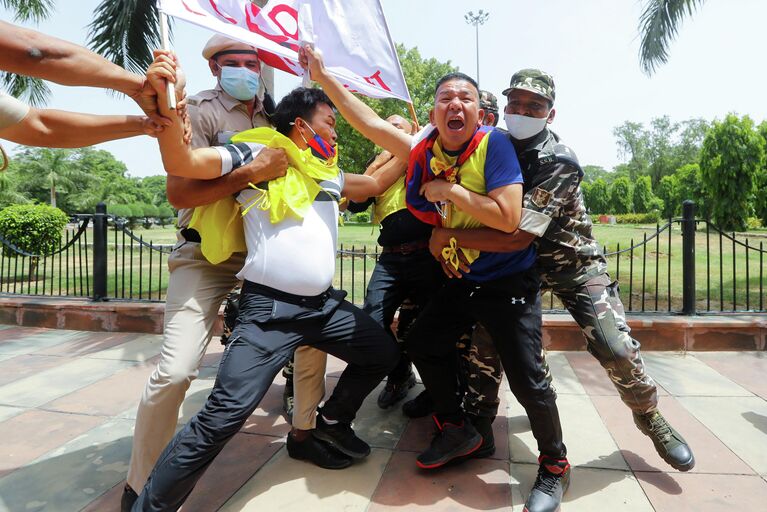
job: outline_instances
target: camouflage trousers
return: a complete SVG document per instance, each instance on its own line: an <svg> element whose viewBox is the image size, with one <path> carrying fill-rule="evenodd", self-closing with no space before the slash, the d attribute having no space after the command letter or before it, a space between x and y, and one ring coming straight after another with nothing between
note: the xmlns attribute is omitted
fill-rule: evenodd
<svg viewBox="0 0 767 512"><path fill-rule="evenodd" d="M492 339L486 329L480 324L476 324L472 332L463 335L457 344L460 370L459 374L460 388L463 393L463 409L467 413L482 417L494 418L497 414L500 401L499 392L503 375L503 368ZM542 350L542 364L546 374L545 378L553 389L552 375L546 359L546 351Z"/></svg>
<svg viewBox="0 0 767 512"><path fill-rule="evenodd" d="M606 371L624 403L636 413L644 414L656 410L658 401L657 388L651 377L646 374L644 365L640 352L640 343L632 337L626 321L624 308L619 296L617 282L612 282L607 274L601 274L576 287L555 289L554 293L558 297L580 327L587 343L587 349L599 362Z"/></svg>
<svg viewBox="0 0 767 512"><path fill-rule="evenodd" d="M501 362L493 342L489 334L481 324L476 324L472 332L465 333L457 343L457 349L459 360L459 388L463 393L463 408L465 412L476 416L494 418L497 414L499 403L499 391L503 374Z"/></svg>
<svg viewBox="0 0 767 512"><path fill-rule="evenodd" d="M640 352L640 343L630 336L630 329L626 322L624 308L619 296L617 282L613 282L603 273L576 287L555 289L554 292L580 327L587 343L587 349L605 369L623 401L632 411L642 414L656 410L658 401L657 387L646 371ZM502 367L491 338L479 323L471 336L465 335L458 344L460 358L462 385L464 392L463 407L466 412L479 416L492 417L496 415L499 402L498 395L502 377ZM549 383L552 376L546 363L544 350L544 363Z"/></svg>

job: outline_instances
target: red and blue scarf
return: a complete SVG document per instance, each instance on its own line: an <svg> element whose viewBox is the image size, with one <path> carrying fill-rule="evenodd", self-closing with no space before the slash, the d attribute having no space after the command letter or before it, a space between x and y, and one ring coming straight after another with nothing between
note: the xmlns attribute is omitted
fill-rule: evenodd
<svg viewBox="0 0 767 512"><path fill-rule="evenodd" d="M455 164L441 175L437 177L432 170L431 161L434 156L432 149L439 135L436 128L415 146L410 153L406 178L406 202L408 208L414 216L423 222L435 226L442 226L442 218L435 204L420 194L420 189L422 185L436 179L445 179L445 177L453 176L457 178L458 171L479 146L484 137L494 129L490 126L481 126L473 134L466 147L457 158Z"/></svg>

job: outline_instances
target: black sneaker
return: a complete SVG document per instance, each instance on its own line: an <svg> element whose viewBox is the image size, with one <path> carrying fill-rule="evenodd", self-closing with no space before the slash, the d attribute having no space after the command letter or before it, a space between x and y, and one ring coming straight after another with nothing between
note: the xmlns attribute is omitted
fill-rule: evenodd
<svg viewBox="0 0 767 512"><path fill-rule="evenodd" d="M482 444L482 437L468 420L464 418L459 424L445 422L441 424L436 416L432 416L436 425L434 435L429 448L418 456L417 465L423 469L432 469L440 467L453 460L467 457L480 448Z"/></svg>
<svg viewBox="0 0 767 512"><path fill-rule="evenodd" d="M387 409L404 398L407 394L409 389L413 388L416 381L415 376L411 371L405 379L398 382L391 382L388 378L384 389L380 393L377 400L378 406L383 409Z"/></svg>
<svg viewBox="0 0 767 512"><path fill-rule="evenodd" d="M556 459L544 456L539 456L539 468L537 477L533 487L524 507L523 512L554 512L559 508L562 498L569 486L570 480L570 465L566 459Z"/></svg>
<svg viewBox="0 0 767 512"><path fill-rule="evenodd" d="M482 437L482 444L480 448L470 455L473 458L483 458L492 456L495 452L494 435L492 425L494 418L478 416L471 414L467 414L469 420Z"/></svg>
<svg viewBox="0 0 767 512"><path fill-rule="evenodd" d="M343 423L339 422L331 425L325 422L321 412L317 416L316 423L316 427L312 432L315 437L327 443L331 446L349 457L356 459L361 459L367 457L371 452L370 446L358 437L357 437L349 423Z"/></svg>
<svg viewBox="0 0 767 512"><path fill-rule="evenodd" d="M429 394L424 390L413 399L403 404L402 410L405 415L410 418L417 418L424 417L434 412L434 404Z"/></svg>
<svg viewBox="0 0 767 512"><path fill-rule="evenodd" d="M320 440L311 435L302 441L298 441L293 435L289 434L287 440L287 449L288 455L292 458L300 460L307 460L322 468L329 469L344 469L352 464L352 459Z"/></svg>
<svg viewBox="0 0 767 512"><path fill-rule="evenodd" d="M641 432L650 437L658 454L670 465L675 469L685 472L691 470L695 464L695 460L692 451L684 439L667 421L658 410L642 415L633 413L634 421Z"/></svg>
<svg viewBox="0 0 767 512"><path fill-rule="evenodd" d="M294 408L294 396L293 379L286 379L286 381L284 389L282 402L283 410L288 420L292 421L292 417Z"/></svg>
<svg viewBox="0 0 767 512"><path fill-rule="evenodd" d="M128 485L126 484L123 490L121 501L121 506L120 508L121 512L131 512L131 510L138 497L137 493Z"/></svg>

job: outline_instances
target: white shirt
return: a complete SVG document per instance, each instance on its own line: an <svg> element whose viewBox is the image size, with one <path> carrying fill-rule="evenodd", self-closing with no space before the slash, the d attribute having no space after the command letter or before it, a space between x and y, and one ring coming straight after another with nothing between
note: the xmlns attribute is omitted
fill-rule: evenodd
<svg viewBox="0 0 767 512"><path fill-rule="evenodd" d="M24 119L29 111L30 107L12 96L0 91L0 130L18 123Z"/></svg>
<svg viewBox="0 0 767 512"><path fill-rule="evenodd" d="M335 271L339 208L338 203L344 183L344 173L340 172L334 180L319 182L324 191L319 194L302 220L288 218L276 224L271 224L269 210L262 210L254 205L243 218L246 243L248 251L244 267L237 275L238 279L243 279L289 293L302 296L313 296L321 294L331 286ZM250 201L259 196L262 192L247 188L236 197L242 208L246 208Z"/></svg>

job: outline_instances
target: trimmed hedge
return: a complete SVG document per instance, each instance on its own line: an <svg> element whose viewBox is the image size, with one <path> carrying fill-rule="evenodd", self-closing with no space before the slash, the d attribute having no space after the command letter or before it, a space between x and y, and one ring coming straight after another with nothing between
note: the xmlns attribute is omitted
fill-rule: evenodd
<svg viewBox="0 0 767 512"><path fill-rule="evenodd" d="M60 209L44 204L22 204L9 206L0 211L0 233L10 242L22 250L33 254L44 255L52 253L61 241L62 231L70 218Z"/></svg>

